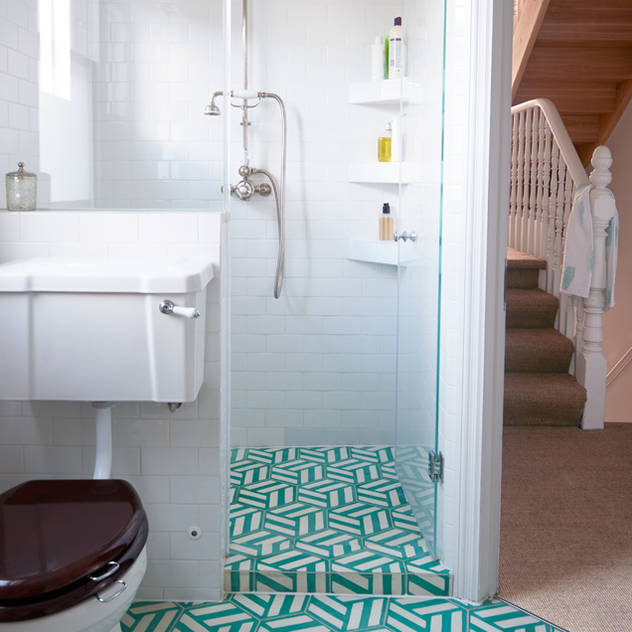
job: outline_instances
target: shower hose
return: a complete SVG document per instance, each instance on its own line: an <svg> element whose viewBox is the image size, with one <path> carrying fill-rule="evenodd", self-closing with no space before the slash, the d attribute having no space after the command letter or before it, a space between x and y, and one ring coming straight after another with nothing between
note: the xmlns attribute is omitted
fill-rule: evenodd
<svg viewBox="0 0 632 632"><path fill-rule="evenodd" d="M277 300L281 294L283 286L285 273L285 203L286 159L287 149L286 145L287 137L287 122L286 109L283 100L277 94L263 92L259 94L263 98L272 98L277 102L280 108L282 121L282 144L281 173L278 185L272 174L267 169L253 169L251 173L259 173L264 175L270 180L275 200L276 208L278 236L279 243L274 290L274 296Z"/></svg>

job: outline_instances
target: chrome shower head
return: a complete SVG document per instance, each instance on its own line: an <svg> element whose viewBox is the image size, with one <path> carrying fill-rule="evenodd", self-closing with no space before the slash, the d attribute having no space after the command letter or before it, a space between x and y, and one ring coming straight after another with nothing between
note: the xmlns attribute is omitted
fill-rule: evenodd
<svg viewBox="0 0 632 632"><path fill-rule="evenodd" d="M216 97L223 95L223 92L220 91L213 93L210 103L205 107L204 112L205 115L213 116L217 116L221 114L220 108L216 105L215 101Z"/></svg>

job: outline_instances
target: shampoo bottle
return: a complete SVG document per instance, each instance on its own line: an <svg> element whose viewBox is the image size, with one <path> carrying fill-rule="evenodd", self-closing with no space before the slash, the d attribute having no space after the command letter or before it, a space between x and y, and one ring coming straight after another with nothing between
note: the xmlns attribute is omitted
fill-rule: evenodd
<svg viewBox="0 0 632 632"><path fill-rule="evenodd" d="M402 18L397 16L394 20L394 25L389 33L388 40L389 59L388 72L388 79L394 79L402 78L404 74L406 52L402 29Z"/></svg>
<svg viewBox="0 0 632 632"><path fill-rule="evenodd" d="M382 240L389 241L393 240L393 230L394 226L393 223L393 219L390 213L390 203L383 203L382 213L379 219L379 239Z"/></svg>

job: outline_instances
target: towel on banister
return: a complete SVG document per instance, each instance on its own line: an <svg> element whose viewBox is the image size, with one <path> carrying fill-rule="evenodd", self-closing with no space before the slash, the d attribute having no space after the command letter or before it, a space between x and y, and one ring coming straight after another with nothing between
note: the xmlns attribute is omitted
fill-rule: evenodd
<svg viewBox="0 0 632 632"><path fill-rule="evenodd" d="M574 197L573 204L566 229L564 254L562 267L561 292L571 295L587 298L589 294L594 260L593 226L590 195L593 185L587 184L578 188ZM614 196L611 196L612 216L606 231L606 290L604 310L608 310L615 305L614 296L618 242L618 215L615 203Z"/></svg>

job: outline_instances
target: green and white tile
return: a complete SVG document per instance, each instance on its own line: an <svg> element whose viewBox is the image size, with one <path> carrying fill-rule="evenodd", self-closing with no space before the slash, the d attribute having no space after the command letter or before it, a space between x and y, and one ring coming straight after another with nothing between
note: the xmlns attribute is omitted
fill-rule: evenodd
<svg viewBox="0 0 632 632"><path fill-rule="evenodd" d="M123 632L294 632L298 631L325 632L490 632L565 632L560 628L556 627L507 603L498 601L474 607L451 598L369 596L322 594L313 595L260 593L240 593L228 595L225 601L201 603L143 602L134 603L121 622Z"/></svg>
<svg viewBox="0 0 632 632"><path fill-rule="evenodd" d="M293 448L241 448L233 450L231 469L231 552L225 568L225 590L230 591L295 591L376 594L450 595L451 582L448 571L429 556L429 550L397 477L392 448L379 446L341 447L325 447ZM318 578L320 572L325 572L328 577Z"/></svg>

